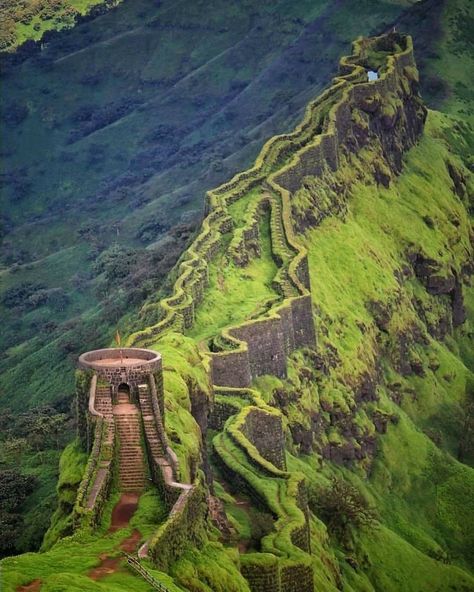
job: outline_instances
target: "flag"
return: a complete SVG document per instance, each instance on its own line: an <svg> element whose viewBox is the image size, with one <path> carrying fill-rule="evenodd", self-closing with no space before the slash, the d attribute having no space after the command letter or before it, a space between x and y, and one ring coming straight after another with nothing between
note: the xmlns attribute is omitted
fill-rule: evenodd
<svg viewBox="0 0 474 592"><path fill-rule="evenodd" d="M121 337L119 332L117 328L115 339L117 346L120 346L121 344Z"/></svg>

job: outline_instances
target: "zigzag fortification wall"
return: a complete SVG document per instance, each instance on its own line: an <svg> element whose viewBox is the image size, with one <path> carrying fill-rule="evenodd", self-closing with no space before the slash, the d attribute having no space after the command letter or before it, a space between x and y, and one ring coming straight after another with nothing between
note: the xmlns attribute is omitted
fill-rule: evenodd
<svg viewBox="0 0 474 592"><path fill-rule="evenodd" d="M172 331L184 333L193 327L197 308L205 296L209 279L209 265L222 250L236 265L244 267L254 258L260 256L259 223L263 215L269 217L272 257L278 269L272 284L277 297L250 320L222 329L201 357L208 367L215 394L215 407L209 424L220 431L213 442L217 460L224 474L275 517L275 530L262 540L262 553L241 555L241 569L253 592L313 592L313 583L307 503L303 475L286 472L283 431L279 412L267 406L249 386L256 377L265 374L286 377L288 355L297 348L314 346L316 341L307 254L305 248L298 243L297 231L321 218L317 212L300 212L296 197L308 176L321 180L336 173L370 142L378 146L383 156L383 163L374 166L374 177L381 182L400 171L402 154L415 143L422 131L426 113L418 94L418 80L411 39L396 33L355 42L352 56L340 59L340 72L329 89L309 105L301 124L291 133L275 137L265 144L254 166L207 194L207 213L200 233L182 257L172 295L159 303L147 302L142 312L160 313L159 322L130 336L128 345L141 347L156 344L165 333ZM198 541L203 525L203 486L197 482L176 496L177 472L165 440L161 442L167 452L170 467L152 455L152 441L145 432L153 478L171 504L170 516L149 542L147 551L155 564L165 570L180 554L185 540ZM281 499L275 504L258 477L270 476L281 484ZM232 206L252 191L256 191L240 224L232 216ZM157 417L164 418L163 396L154 396ZM378 60L378 80L368 82L367 69L374 69L374 60ZM99 439L103 433L96 427L94 445L100 449ZM163 423L155 421L164 438Z"/></svg>
<svg viewBox="0 0 474 592"><path fill-rule="evenodd" d="M218 385L249 386L254 377L268 372L284 377L286 371L286 358L291 348L314 344L315 336L312 317L307 256L304 248L299 246L293 225L292 196L307 175L315 176L338 169L340 156L356 152L368 141L382 142L387 163L395 170L399 169L403 151L409 148L421 133L426 113L417 93L417 78L411 39L397 34L372 39L372 46L361 40L354 44L354 55L341 59L339 76L335 78L332 86L308 107L304 120L293 133L275 137L265 145L254 167L234 177L231 181L208 193L207 200L209 213L203 223L203 229L184 257L172 296L161 302L163 321L131 336L130 343L137 346L152 343L169 330L185 331L193 325L195 311L201 300L208 280L208 263L219 249L223 235L232 230L233 224L228 208L255 187L262 186L262 194L249 212L247 226L236 231L228 254L243 265L255 255L256 225L262 210L269 207L278 214L272 221L272 248L275 261L281 263L281 249L286 250L289 261L276 285L282 295L282 303L261 319L224 329L219 342L225 351L209 353L213 382ZM387 57L378 79L368 83L365 65L369 60L370 51L375 48L395 51ZM395 98L400 101L391 117L384 114L384 105ZM361 133L361 123L353 116L356 109L366 113L365 131ZM289 162L275 172L278 164L291 156ZM278 215L281 229L276 227Z"/></svg>

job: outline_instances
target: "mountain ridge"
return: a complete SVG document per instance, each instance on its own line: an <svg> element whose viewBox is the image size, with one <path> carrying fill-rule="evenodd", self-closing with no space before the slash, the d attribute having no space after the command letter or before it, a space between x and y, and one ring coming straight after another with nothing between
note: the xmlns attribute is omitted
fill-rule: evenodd
<svg viewBox="0 0 474 592"><path fill-rule="evenodd" d="M250 494L250 508L257 500L270 510L270 522L250 548L239 557L197 527L203 542L199 550L187 545L180 531L178 544L170 548L178 553L164 566L175 581L149 568L169 589L197 589L248 590L248 585L238 572L239 563L251 590L290 590L303 584L313 590L306 565L300 572L286 530L277 524L285 515L302 517L290 507L295 498L305 510L305 527L311 534L311 562L317 589L332 591L343 585L352 590L442 590L453 584L468 590L473 584L469 551L469 487L473 469L454 460L460 429L439 421L438 432L422 433L416 422L433 431L432 414L445 404L444 416L453 420L472 384L472 373L462 363L462 342L469 343L469 325L452 321L459 308L459 280L465 281L462 291L469 292L465 263L472 254L466 209L471 178L460 157L447 151L443 138L452 133L447 116L429 113L428 132L406 157L403 168L397 137L411 144L420 133L426 113L416 99L417 76L408 62L395 86L384 90L377 99L377 83L364 84L371 91L351 98L349 135L353 151L341 149L339 167L322 166L316 157L292 185L292 207L285 214L299 219L300 238L309 254L308 273L319 288L312 291L319 341L289 356L287 369L251 376L259 395L246 391L247 381L211 391L207 370L215 348L226 349L226 337L211 342L209 355L194 342L210 316L201 316L184 289L169 302L179 310L181 324L168 326L188 333L152 334L150 345L163 353L166 432L176 451L183 477L188 480L198 464L218 497L239 537L243 537L249 521L240 511L234 482ZM231 289L242 270L257 260L257 271L271 254L283 271L291 260L280 248L276 218L251 206L259 196L246 188L230 206L232 218L242 230L228 255L213 246L207 287L202 280L196 293L211 301L214 293ZM367 530L352 529L348 540L342 542L318 517L321 490L338 474L380 506L379 527ZM276 467L286 456L289 474L305 473L310 504L291 487L280 492L281 468ZM432 478L439 489L439 515L430 516L420 491ZM12 571L12 581L24 583L41 562L41 557L7 560L4 566L22 565L26 575ZM282 434L271 451L257 433L278 416ZM379 51L368 44L366 68L381 68ZM375 133L382 121L395 158L387 158L386 148ZM409 199L418 202L410 225L397 226L412 206ZM403 459L411 464L410 473L399 459L399 448L414 453L413 441L419 452ZM303 213L323 205L329 215L306 219ZM76 586L88 589L80 564L74 568ZM144 308L140 324L157 315L153 301ZM402 574L393 555L414 568L411 578ZM62 545L74 545L75 537L60 542L47 553L60 554ZM140 586L121 574L112 585ZM414 118L405 117L404 108L415 97ZM410 501L421 514L409 527ZM225 235L232 228L225 215L220 226ZM457 146L465 142L459 128L455 132ZM285 277L275 283L285 293ZM220 460L207 457L212 446ZM227 319L213 319L214 330ZM221 434L207 433L207 422ZM353 275L345 266L346 258L352 263ZM414 135L403 133L405 122ZM432 187L431 201L422 202ZM83 534L90 545L95 536ZM356 225L373 230L364 234ZM190 327L195 313L198 326ZM390 475L400 477L399 487ZM330 164L334 151L327 149ZM157 546L156 563L162 556Z"/></svg>

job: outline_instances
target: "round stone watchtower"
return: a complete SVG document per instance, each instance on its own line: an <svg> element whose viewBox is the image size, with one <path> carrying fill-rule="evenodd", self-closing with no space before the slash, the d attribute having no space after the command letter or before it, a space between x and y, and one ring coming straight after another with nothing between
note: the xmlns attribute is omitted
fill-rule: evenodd
<svg viewBox="0 0 474 592"><path fill-rule="evenodd" d="M105 502L109 494L115 468L118 473L120 490L138 495L143 491L148 476L147 463L153 480L161 478L161 460L169 467L171 462L167 456L167 443L164 428L164 399L161 355L155 351L137 348L122 348L118 347L90 351L80 355L76 377L76 404L78 435L83 449L90 453L87 473L82 487L78 494L76 522L86 519L92 525L97 525Z"/></svg>
<svg viewBox="0 0 474 592"><path fill-rule="evenodd" d="M93 440L96 421L111 420L117 405L128 403L135 405L137 410L146 410L146 415L154 415L160 423L164 424L164 402L162 361L160 353L147 349L123 347L93 350L82 354L79 358L76 376L76 405L78 432L84 447L90 450Z"/></svg>
<svg viewBox="0 0 474 592"><path fill-rule="evenodd" d="M79 357L79 368L86 370L91 370L111 387L112 397L115 398L120 387L127 387L132 398L137 399L139 385L148 382L150 375L154 377L159 391L162 384L162 362L160 354L152 350L136 348L108 348L86 352Z"/></svg>

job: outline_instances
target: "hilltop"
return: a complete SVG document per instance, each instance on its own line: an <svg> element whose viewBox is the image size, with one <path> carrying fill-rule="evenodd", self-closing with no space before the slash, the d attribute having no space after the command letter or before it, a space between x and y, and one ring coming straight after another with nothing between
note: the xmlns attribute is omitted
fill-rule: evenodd
<svg viewBox="0 0 474 592"><path fill-rule="evenodd" d="M27 55L36 48L34 42L47 43L57 31L73 27L77 22L93 18L119 3L121 0L29 0L25 1L17 0L10 0L0 4L0 52L9 53L10 57L14 52L19 50L21 54Z"/></svg>

